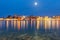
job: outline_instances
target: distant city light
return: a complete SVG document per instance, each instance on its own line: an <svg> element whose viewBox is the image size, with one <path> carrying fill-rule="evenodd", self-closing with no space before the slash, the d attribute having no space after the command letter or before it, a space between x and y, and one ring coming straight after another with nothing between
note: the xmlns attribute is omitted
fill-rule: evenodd
<svg viewBox="0 0 60 40"><path fill-rule="evenodd" d="M26 16L23 16L24 19Z"/></svg>
<svg viewBox="0 0 60 40"><path fill-rule="evenodd" d="M17 25L18 30L20 30L20 27L24 26L25 29L26 24L28 25L28 23L31 23L31 27L32 27L34 21L34 26L36 24L36 27L38 31L40 29L40 26L42 26L43 25L45 29L50 29L52 25L52 28L57 28L58 29L60 25L60 16L51 16L50 18L49 16L21 16L19 17L19 16L14 17L14 16L11 16L11 18L9 17L7 18L7 17L6 18L0 18L0 21L6 21L6 27L7 27L7 30L9 28L9 23L11 21L11 25L13 25L14 26L14 29L16 28ZM2 25L2 22L1 22L1 25L0 26ZM14 21L12 22L12 21ZM21 25L23 25L21 26Z"/></svg>

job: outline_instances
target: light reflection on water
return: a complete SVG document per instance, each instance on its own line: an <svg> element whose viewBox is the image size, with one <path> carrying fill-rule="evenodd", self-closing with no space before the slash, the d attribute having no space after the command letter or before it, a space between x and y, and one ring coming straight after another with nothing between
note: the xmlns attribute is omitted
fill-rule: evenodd
<svg viewBox="0 0 60 40"><path fill-rule="evenodd" d="M38 20L40 21L36 20L35 21L33 20L29 21L23 20L24 21L12 20L8 20L0 21L0 30L7 31L14 31L27 32L31 32L40 31L38 32L42 31L46 32L47 30L48 32L59 31L60 29L60 21L58 20L51 19L53 20L48 19L50 20Z"/></svg>

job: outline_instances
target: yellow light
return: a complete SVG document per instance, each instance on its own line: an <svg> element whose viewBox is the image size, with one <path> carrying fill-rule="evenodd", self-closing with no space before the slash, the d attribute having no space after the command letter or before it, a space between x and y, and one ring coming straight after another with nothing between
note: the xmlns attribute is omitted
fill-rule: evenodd
<svg viewBox="0 0 60 40"><path fill-rule="evenodd" d="M21 26L20 23L21 25L20 21L17 21L17 26L19 31Z"/></svg>
<svg viewBox="0 0 60 40"><path fill-rule="evenodd" d="M38 17L37 20L37 31L39 29L40 25L40 17Z"/></svg>

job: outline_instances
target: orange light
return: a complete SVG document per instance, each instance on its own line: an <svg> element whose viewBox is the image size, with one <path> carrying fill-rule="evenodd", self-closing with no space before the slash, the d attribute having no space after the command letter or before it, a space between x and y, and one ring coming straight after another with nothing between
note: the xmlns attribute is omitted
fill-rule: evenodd
<svg viewBox="0 0 60 40"><path fill-rule="evenodd" d="M21 26L20 23L21 25L20 21L17 21L17 26L19 31Z"/></svg>

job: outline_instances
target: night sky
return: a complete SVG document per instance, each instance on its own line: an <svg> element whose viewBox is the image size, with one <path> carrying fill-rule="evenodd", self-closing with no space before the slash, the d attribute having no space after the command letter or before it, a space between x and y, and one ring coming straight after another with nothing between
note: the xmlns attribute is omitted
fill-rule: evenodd
<svg viewBox="0 0 60 40"><path fill-rule="evenodd" d="M24 15L29 16L29 15L42 16L51 16L56 15L54 16L59 15L60 15L60 0L0 0L0 17L4 17L3 16L5 17L9 15L15 15L13 14L20 15ZM36 1L38 4L36 7L34 4Z"/></svg>

